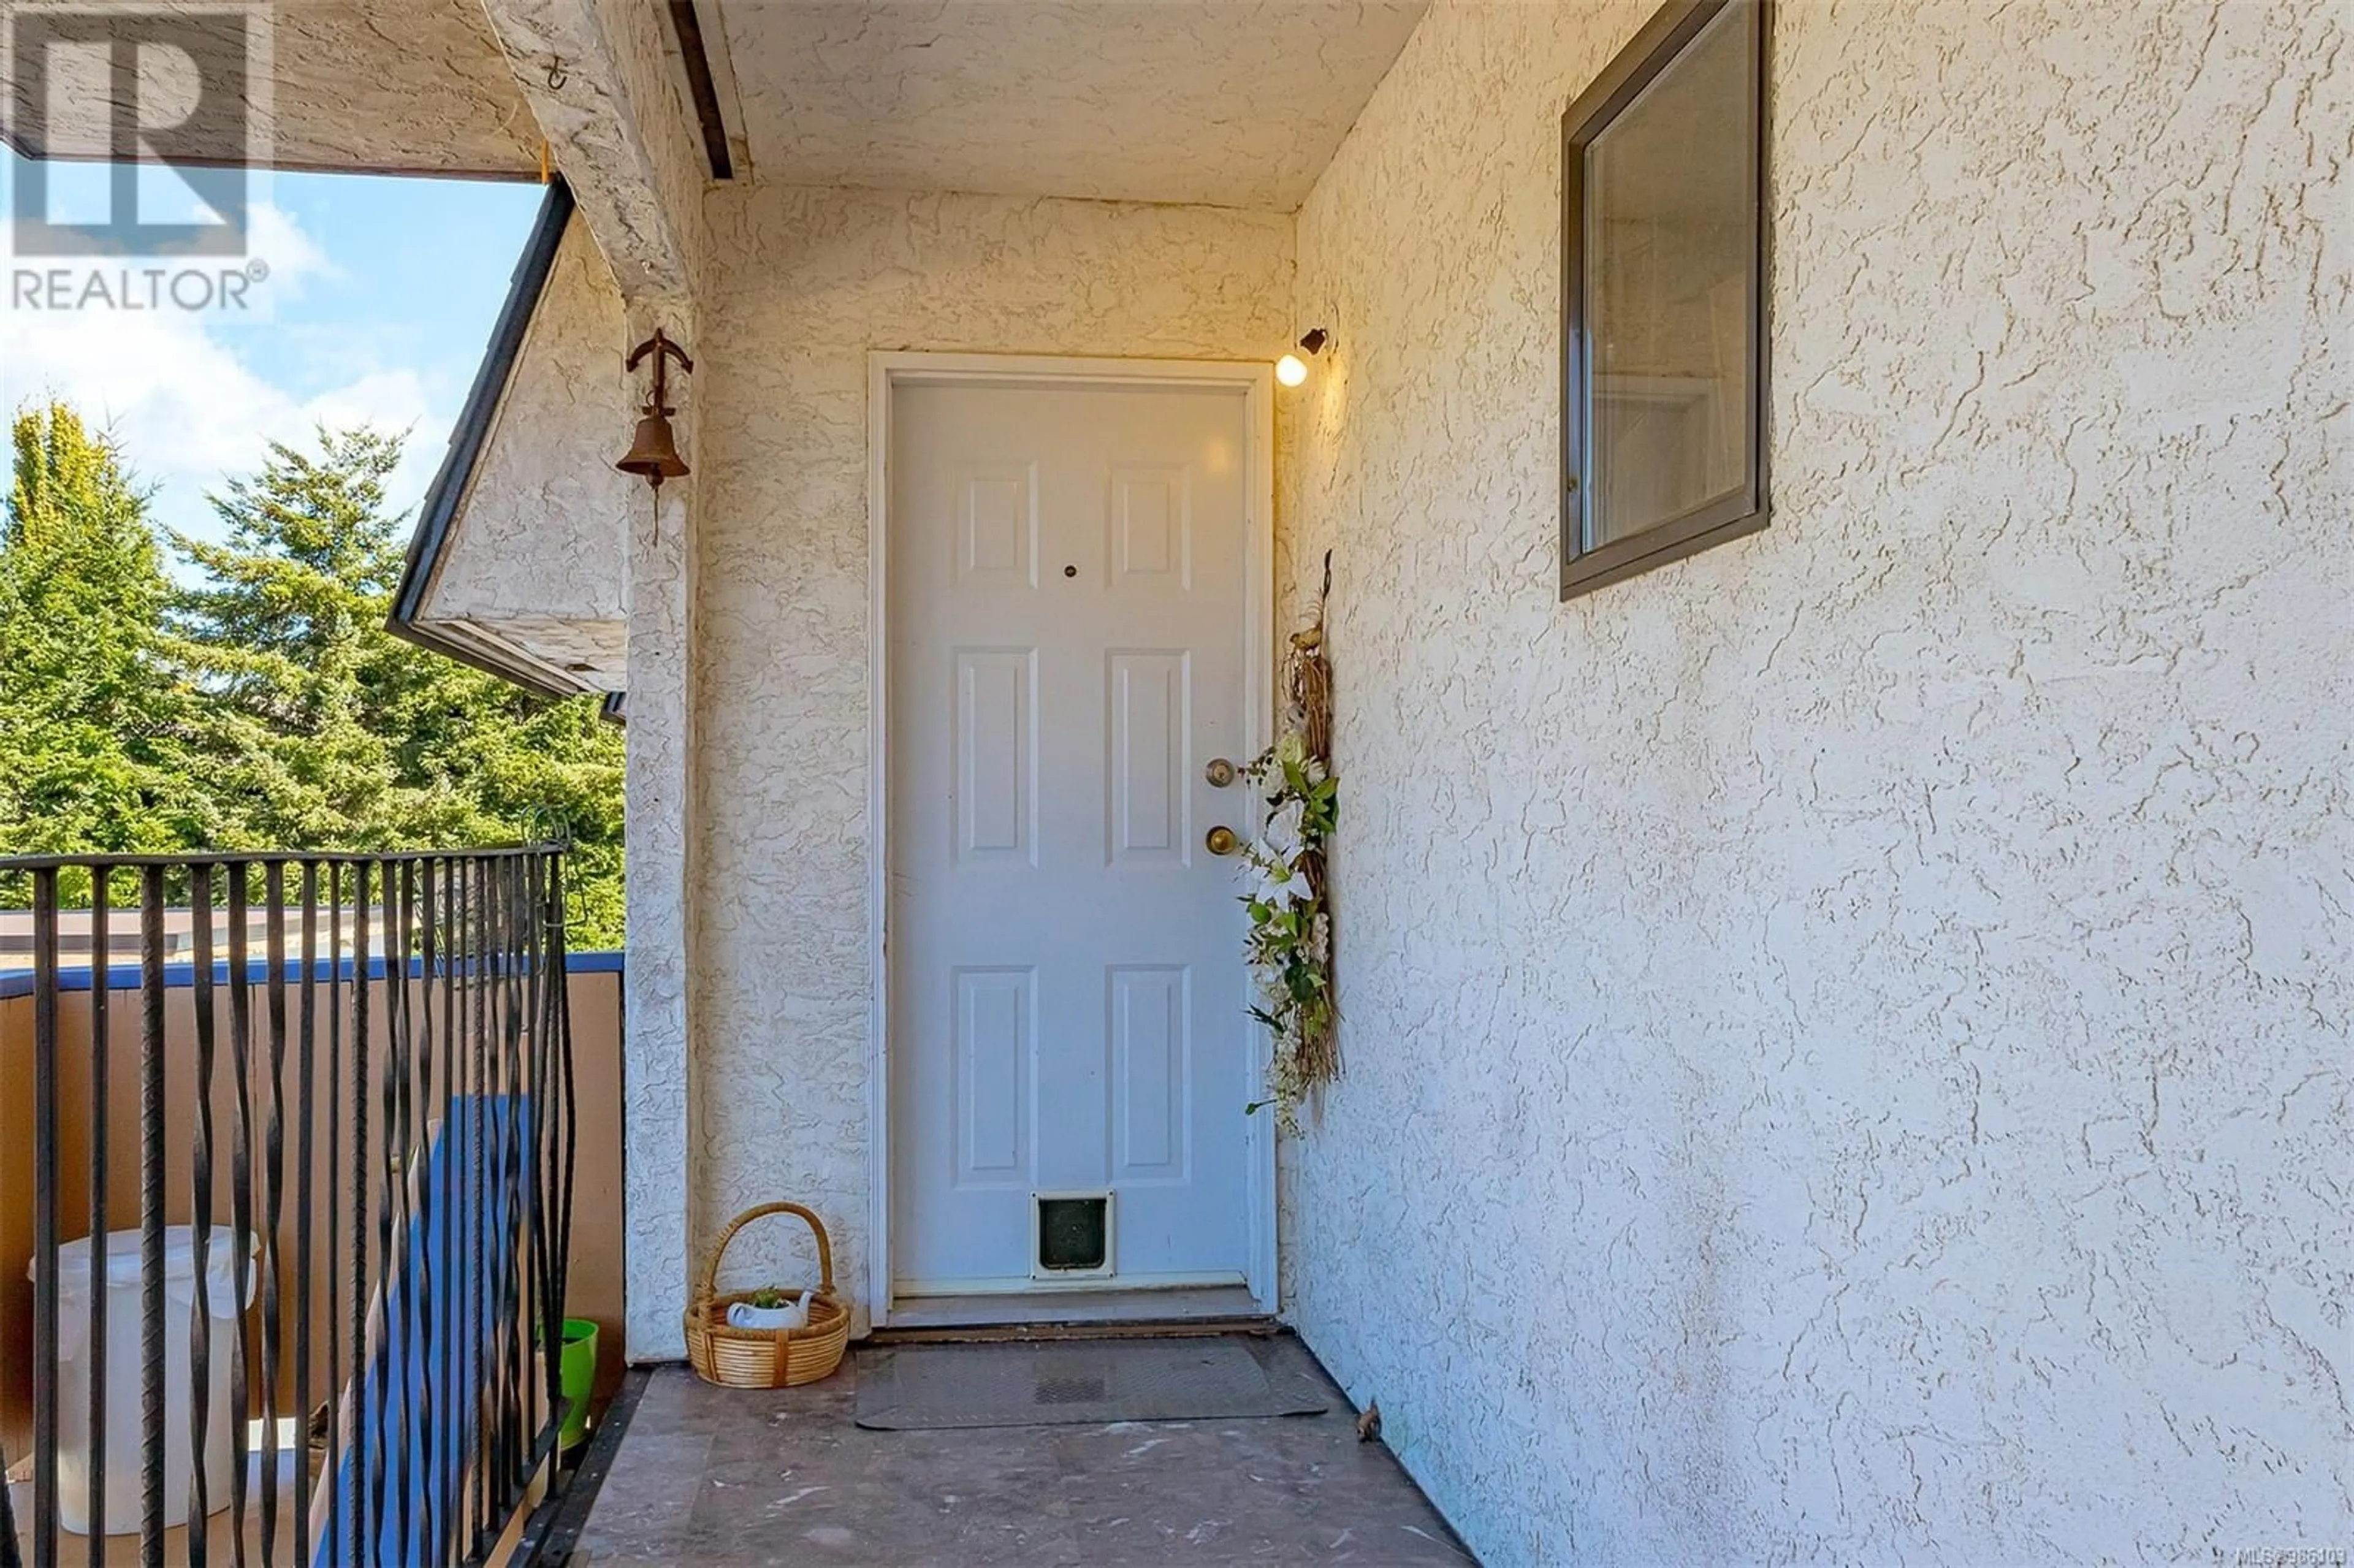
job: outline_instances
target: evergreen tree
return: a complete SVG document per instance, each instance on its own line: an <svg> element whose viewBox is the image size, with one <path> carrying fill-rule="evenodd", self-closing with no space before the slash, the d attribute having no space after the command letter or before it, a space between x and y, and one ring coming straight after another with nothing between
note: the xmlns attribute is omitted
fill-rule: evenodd
<svg viewBox="0 0 2354 1568"><path fill-rule="evenodd" d="M412 813L398 797L397 738L380 724L380 693L400 681L406 651L381 631L384 609L398 573L398 516L386 514L382 485L398 460L398 440L366 431L322 433L318 460L275 442L260 473L209 498L227 536L217 545L175 533L172 543L207 579L180 596L177 607L178 652L202 703L203 764L208 793L223 807L223 847L389 848Z"/></svg>
<svg viewBox="0 0 2354 1568"><path fill-rule="evenodd" d="M211 499L227 529L220 545L175 536L175 544L209 579L179 599L175 647L197 699L198 770L230 846L340 849L459 848L516 842L563 830L573 837L574 943L620 941L622 739L588 698L554 703L392 637L384 624L401 569L406 516L386 511L384 483L399 461L400 439L365 429L320 432L315 454L274 443L261 471Z"/></svg>
<svg viewBox="0 0 2354 1568"><path fill-rule="evenodd" d="M0 855L47 852L152 853L206 849L455 850L568 834L575 945L617 945L621 938L622 737L588 699L552 702L392 637L385 622L402 565L405 517L387 511L384 484L399 461L400 439L365 429L321 432L313 452L274 444L260 472L211 498L227 536L219 543L172 536L203 583L175 590L140 493L112 445L59 405L22 412L14 423L15 478L0 537ZM0 879L0 903L23 904L23 878ZM89 891L70 877L60 891L71 902Z"/></svg>
<svg viewBox="0 0 2354 1568"><path fill-rule="evenodd" d="M162 652L161 620L171 589L141 493L110 440L90 430L68 406L54 404L21 410L13 421L14 479L0 535L0 854L77 851L134 853L170 849L201 833L203 804L184 787L185 696Z"/></svg>

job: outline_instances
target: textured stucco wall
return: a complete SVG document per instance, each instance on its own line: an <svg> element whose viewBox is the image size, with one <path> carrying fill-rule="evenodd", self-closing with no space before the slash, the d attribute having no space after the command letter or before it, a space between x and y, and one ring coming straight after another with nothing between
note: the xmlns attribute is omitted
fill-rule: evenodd
<svg viewBox="0 0 2354 1568"><path fill-rule="evenodd" d="M699 1242L750 1203L787 1196L818 1208L834 1232L838 1272L863 1301L866 1282L868 927L868 354L876 348L1263 360L1287 339L1292 222L1287 216L1053 200L756 187L717 187L707 207L715 261L705 313L696 657L696 944L693 959L697 1119L694 1231ZM784 1271L778 1256L807 1248L782 1221L748 1233L730 1256L748 1277Z"/></svg>
<svg viewBox="0 0 2354 1568"><path fill-rule="evenodd" d="M695 293L704 286L710 238L701 211L711 172L695 110L686 94L684 70L675 61L675 36L663 7L642 4L640 0L591 0L614 81L626 95L626 119L650 193L660 201L659 217L643 220L664 228L683 263L684 292ZM618 171L624 166L618 157L611 165ZM624 263L614 261L618 276ZM631 289L632 299L645 297Z"/></svg>
<svg viewBox="0 0 2354 1568"><path fill-rule="evenodd" d="M685 101L662 8L635 0L480 0L558 166L566 175L622 293L633 303L691 311L701 279L708 242L702 220L702 195L710 179L692 108Z"/></svg>
<svg viewBox="0 0 2354 1568"><path fill-rule="evenodd" d="M626 551L630 513L644 502L644 486L611 467L636 412L623 369L629 322L619 291L584 222L575 217L562 241L454 531L446 545L425 609L429 619L467 618L485 624L546 618L617 625L626 617Z"/></svg>
<svg viewBox="0 0 2354 1568"><path fill-rule="evenodd" d="M696 631L698 497L704 493L700 477L669 482L632 516L631 531L626 831L630 859L625 917L631 968L625 991L624 1149L629 1239L626 1254L626 1351L632 1361L684 1358L682 1316L688 1296L695 1097L708 1068L693 1055L690 956L695 937L696 853L692 833L694 745L698 727L693 695L692 643ZM681 430L692 465L701 468L690 415Z"/></svg>
<svg viewBox="0 0 2354 1568"><path fill-rule="evenodd" d="M1300 214L1298 304L1335 329L1335 362L1299 402L1288 475L1293 555L1335 546L1345 1078L1286 1162L1289 1300L1302 1331L1490 1563L2211 1562L2211 1549L2354 1545L2349 1494L2349 54L2338 0L1973 5L1787 0L1775 27L1772 529L1565 606L1554 599L1558 115L1646 7L1437 4Z"/></svg>

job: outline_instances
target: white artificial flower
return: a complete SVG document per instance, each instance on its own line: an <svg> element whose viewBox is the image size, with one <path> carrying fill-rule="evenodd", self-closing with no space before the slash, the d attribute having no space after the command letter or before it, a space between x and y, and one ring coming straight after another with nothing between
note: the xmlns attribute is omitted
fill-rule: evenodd
<svg viewBox="0 0 2354 1568"><path fill-rule="evenodd" d="M1287 802L1269 818L1262 833L1261 842L1263 850L1268 858L1288 864L1301 849L1305 804L1297 799Z"/></svg>
<svg viewBox="0 0 2354 1568"><path fill-rule="evenodd" d="M1279 911L1288 909L1297 903L1306 901L1313 896L1313 887L1304 872L1294 870L1278 876L1271 874L1264 882L1259 895L1260 900L1270 905Z"/></svg>

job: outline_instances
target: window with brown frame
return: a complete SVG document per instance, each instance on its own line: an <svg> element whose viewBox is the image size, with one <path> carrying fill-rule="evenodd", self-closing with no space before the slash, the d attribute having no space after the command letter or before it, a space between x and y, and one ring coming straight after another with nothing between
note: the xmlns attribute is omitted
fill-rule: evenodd
<svg viewBox="0 0 2354 1568"><path fill-rule="evenodd" d="M1766 526L1764 116L1766 20L1765 0L1670 0L1564 113L1562 596L1564 599Z"/></svg>

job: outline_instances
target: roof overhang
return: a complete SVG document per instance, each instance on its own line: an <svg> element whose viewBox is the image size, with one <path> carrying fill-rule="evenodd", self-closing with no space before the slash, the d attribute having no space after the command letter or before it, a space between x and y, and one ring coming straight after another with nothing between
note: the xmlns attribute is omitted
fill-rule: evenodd
<svg viewBox="0 0 2354 1568"><path fill-rule="evenodd" d="M1106 0L722 0L716 8L726 43L716 56L732 77L753 162L762 180L797 185L854 186L1296 211L1425 13L1426 0L1153 0L1148 5Z"/></svg>
<svg viewBox="0 0 2354 1568"><path fill-rule="evenodd" d="M46 33L40 5L10 6L6 143L27 158L136 160L292 170L522 179L538 176L542 132L479 0L274 0L273 5L224 5L217 0L146 0L113 10L84 4L63 9ZM136 60L135 91L107 71L109 45L113 61ZM175 125L149 125L175 107L186 116ZM56 48L37 47L57 35Z"/></svg>
<svg viewBox="0 0 2354 1568"><path fill-rule="evenodd" d="M609 403L622 408L619 345L599 341L608 323L587 323L542 319L573 310L571 296L550 298L571 235L575 292L594 255L581 256L572 192L558 179L552 182L517 265L442 461L427 493L387 620L394 634L552 697L616 690L626 676L626 624L621 613L620 507L627 502L627 482L607 471L594 442L611 434L591 418L557 431L553 441L535 414L555 387L563 414L597 412L593 389L576 405L583 367L610 356ZM559 555L574 575L532 586L531 562Z"/></svg>

